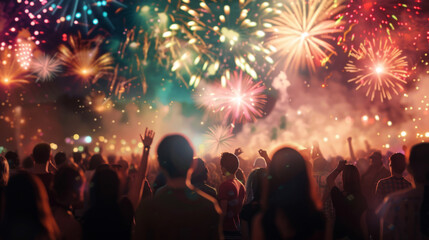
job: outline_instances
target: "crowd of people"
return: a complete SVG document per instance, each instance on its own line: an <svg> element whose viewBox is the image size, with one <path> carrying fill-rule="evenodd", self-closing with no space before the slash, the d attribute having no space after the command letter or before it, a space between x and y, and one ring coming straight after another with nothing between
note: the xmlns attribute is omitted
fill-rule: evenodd
<svg viewBox="0 0 429 240"><path fill-rule="evenodd" d="M234 153L224 152L216 159L197 158L190 142L185 136L178 134L164 136L156 148L156 161L148 162L155 133L147 129L141 137L143 151L137 162L135 155L129 162L114 155L92 154L88 151L76 153L69 157L64 152L57 152L53 158L50 144L42 143L35 145L32 154L21 161L17 153L9 152L0 157L0 239L36 239L40 240L65 239L217 239L429 239L429 143L416 144L409 150L404 147L403 153L388 153L384 155L368 146L366 151L353 152L352 138L348 139L350 155L347 159L336 157L325 159L317 143L307 150L298 150L285 146L278 148L270 154L262 149L257 150L258 158L254 161L245 161L241 158L242 148L237 148Z"/></svg>

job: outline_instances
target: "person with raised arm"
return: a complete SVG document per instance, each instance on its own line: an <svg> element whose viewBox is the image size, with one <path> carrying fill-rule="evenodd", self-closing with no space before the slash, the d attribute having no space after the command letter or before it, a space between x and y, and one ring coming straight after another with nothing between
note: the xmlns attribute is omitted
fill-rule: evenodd
<svg viewBox="0 0 429 240"><path fill-rule="evenodd" d="M352 137L348 137L347 139L349 150L351 161L353 163L355 163L357 160L355 156L355 155L352 144Z"/></svg>
<svg viewBox="0 0 429 240"><path fill-rule="evenodd" d="M192 171L191 167L194 161L193 157L194 151L188 139L182 135L175 134L168 135L162 139L157 148L158 162L167 179L166 185L158 189L153 198L142 199L136 212L136 225L133 238L136 240L145 239L157 239L161 240L168 239L222 239L222 229L220 220L220 209L216 201L212 198L193 187L190 183Z"/></svg>
<svg viewBox="0 0 429 240"><path fill-rule="evenodd" d="M346 164L346 160L340 160L337 167L335 168L327 178L328 189L331 195L332 202L335 210L335 219L333 239L366 239L367 235L367 228L365 220L367 205L365 198L361 191L360 178L358 170L354 165ZM343 192L335 185L335 180L341 172L342 173L343 185Z"/></svg>
<svg viewBox="0 0 429 240"><path fill-rule="evenodd" d="M140 133L140 138L143 145L143 150L140 165L136 174L133 174L130 181L130 185L129 198L133 205L136 210L142 194L141 190L146 181L150 148L152 144L155 134L153 130L146 128L143 137Z"/></svg>

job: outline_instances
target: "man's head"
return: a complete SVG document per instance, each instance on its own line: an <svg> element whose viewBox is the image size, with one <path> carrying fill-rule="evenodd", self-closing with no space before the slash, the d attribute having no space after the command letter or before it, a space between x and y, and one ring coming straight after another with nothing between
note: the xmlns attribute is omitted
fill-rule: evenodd
<svg viewBox="0 0 429 240"><path fill-rule="evenodd" d="M59 167L64 164L67 160L66 154L63 152L59 152L55 154L54 159L56 166Z"/></svg>
<svg viewBox="0 0 429 240"><path fill-rule="evenodd" d="M409 171L413 176L416 183L423 184L427 181L429 180L429 143L422 143L414 145L411 149L409 159Z"/></svg>
<svg viewBox="0 0 429 240"><path fill-rule="evenodd" d="M380 166L382 166L383 162L382 164L382 155L380 151L376 151L372 153L369 158L370 158L371 162L371 165Z"/></svg>
<svg viewBox="0 0 429 240"><path fill-rule="evenodd" d="M173 135L169 135L163 138L157 148L158 160L160 167L167 172L169 178L186 178L188 171L192 164L194 152L192 147L189 141L182 135L175 134Z"/></svg>
<svg viewBox="0 0 429 240"><path fill-rule="evenodd" d="M7 159L10 169L15 169L19 167L20 161L19 163L19 158L17 153L12 151L8 151L5 155L6 160Z"/></svg>
<svg viewBox="0 0 429 240"><path fill-rule="evenodd" d="M33 149L33 153L32 155L36 164L45 164L50 160L51 156L51 149L49 144L45 143L38 143Z"/></svg>
<svg viewBox="0 0 429 240"><path fill-rule="evenodd" d="M394 153L390 158L390 165L392 174L394 173L403 175L402 174L406 167L406 163L405 156L401 153Z"/></svg>
<svg viewBox="0 0 429 240"><path fill-rule="evenodd" d="M224 152L223 154L222 152L220 163L223 175L234 175L239 167L239 162L238 158L234 154L226 152Z"/></svg>

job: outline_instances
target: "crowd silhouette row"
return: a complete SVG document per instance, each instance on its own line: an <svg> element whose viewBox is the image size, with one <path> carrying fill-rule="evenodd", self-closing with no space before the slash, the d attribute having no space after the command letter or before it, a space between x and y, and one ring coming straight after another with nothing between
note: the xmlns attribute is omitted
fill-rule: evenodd
<svg viewBox="0 0 429 240"><path fill-rule="evenodd" d="M351 138L347 138L350 154L346 161L343 157L332 157L325 159L317 143L313 143L311 149L299 150L286 146L279 147L270 154L261 149L255 151L260 156L253 161L241 159L242 149L238 147L233 153L225 152L216 158L197 158L190 142L185 136L178 134L164 136L156 148L156 161L148 161L155 133L147 128L141 138L143 151L140 157L133 156L130 162L111 154L105 158L102 154L76 153L69 157L64 152L57 152L53 158L50 144L41 143L34 146L32 155L20 161L17 153L11 151L0 157L0 239L39 240L74 239L244 239L429 239L429 143L420 143L408 149L404 146L402 153L389 152L385 155L369 146L363 151L354 152Z"/></svg>

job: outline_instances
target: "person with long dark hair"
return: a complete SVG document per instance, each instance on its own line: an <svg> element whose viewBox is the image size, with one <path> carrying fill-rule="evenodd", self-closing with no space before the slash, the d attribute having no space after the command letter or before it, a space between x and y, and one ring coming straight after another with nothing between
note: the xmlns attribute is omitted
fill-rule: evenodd
<svg viewBox="0 0 429 240"><path fill-rule="evenodd" d="M268 176L266 181L268 181L263 200L264 211L256 216L254 220L252 235L252 239L324 239L326 231L325 220L324 216L320 209L321 205L313 185L311 182L311 177L307 163L300 153L293 149L288 147L283 147L275 152L269 165Z"/></svg>
<svg viewBox="0 0 429 240"><path fill-rule="evenodd" d="M48 196L44 186L40 179L33 175L22 172L11 177L5 192L5 212L0 227L0 239L5 240L13 239L28 240L40 239L41 240L54 240L60 238L58 227L52 215L49 205Z"/></svg>
<svg viewBox="0 0 429 240"><path fill-rule="evenodd" d="M359 171L354 165L347 165L345 160L341 160L336 168L327 178L328 189L330 189L331 198L335 211L335 221L333 239L365 239L367 233L365 221L365 212L367 209L367 203L361 189ZM335 184L335 180L342 171L343 191L340 190Z"/></svg>

